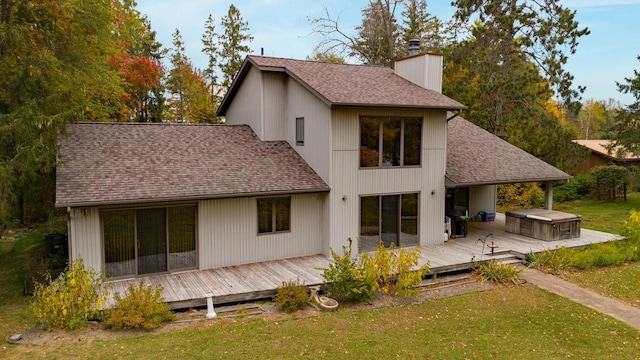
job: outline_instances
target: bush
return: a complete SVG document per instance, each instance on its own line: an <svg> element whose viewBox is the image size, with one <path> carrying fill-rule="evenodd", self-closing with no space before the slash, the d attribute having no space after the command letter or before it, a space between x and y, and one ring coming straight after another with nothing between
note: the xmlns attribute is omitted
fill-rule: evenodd
<svg viewBox="0 0 640 360"><path fill-rule="evenodd" d="M46 281L35 285L34 297L31 306L38 323L42 324L49 328L77 329L86 326L89 319L95 318L106 303L107 292L100 278L91 268L85 269L82 260L74 260L58 278L52 282L50 275L46 274Z"/></svg>
<svg viewBox="0 0 640 360"><path fill-rule="evenodd" d="M592 177L589 175L583 174L579 174L565 184L554 189L553 197L555 202L563 202L584 199L586 199L590 197L593 181Z"/></svg>
<svg viewBox="0 0 640 360"><path fill-rule="evenodd" d="M130 285L124 298L115 293L115 307L106 312L106 319L103 325L107 328L122 329L134 329L138 328L149 329L154 329L159 327L165 322L171 321L175 319L175 315L170 311L167 305L162 298L162 289L157 287L146 285L142 281L136 286Z"/></svg>
<svg viewBox="0 0 640 360"><path fill-rule="evenodd" d="M593 169L590 173L590 175L593 180L592 194L598 199L614 200L616 196L616 188L621 187L629 183L629 177L628 170L622 166L611 165L607 166L599 166Z"/></svg>
<svg viewBox="0 0 640 360"><path fill-rule="evenodd" d="M556 274L572 265L571 250L564 247L554 250L548 249L538 253L528 253L528 266L531 268L537 268L547 272Z"/></svg>
<svg viewBox="0 0 640 360"><path fill-rule="evenodd" d="M418 290L414 288L430 270L428 264L413 272L412 270L417 264L420 257L420 249L416 248L410 251L406 249L395 250L391 248L386 247L380 242L373 256L366 254L362 255L362 265L366 273L376 277L377 281L375 285L375 290L379 290L383 293L401 297L414 296Z"/></svg>
<svg viewBox="0 0 640 360"><path fill-rule="evenodd" d="M539 187L537 183L523 183L519 184L513 184L499 185L497 188L497 205L502 209L507 210L527 208L535 208L544 206L545 198L544 191Z"/></svg>
<svg viewBox="0 0 640 360"><path fill-rule="evenodd" d="M579 269L591 269L595 268L621 265L635 257L633 249L624 242L615 242L611 243L599 243L591 245L585 249L576 251L573 257L573 266Z"/></svg>
<svg viewBox="0 0 640 360"><path fill-rule="evenodd" d="M289 313L305 308L309 304L310 299L306 288L300 280L292 280L285 282L276 289L276 295L274 300L278 308L283 311Z"/></svg>
<svg viewBox="0 0 640 360"><path fill-rule="evenodd" d="M475 272L480 276L482 282L490 281L496 283L517 283L521 279L520 274L521 270L510 264L498 263L494 261L490 261L490 262L482 264Z"/></svg>
<svg viewBox="0 0 640 360"><path fill-rule="evenodd" d="M343 246L344 255L340 256L332 249L331 250L333 261L328 268L321 268L324 281L325 279L327 293L332 297L339 301L370 301L374 293L377 280L376 274L367 271L357 262L351 259L351 247Z"/></svg>

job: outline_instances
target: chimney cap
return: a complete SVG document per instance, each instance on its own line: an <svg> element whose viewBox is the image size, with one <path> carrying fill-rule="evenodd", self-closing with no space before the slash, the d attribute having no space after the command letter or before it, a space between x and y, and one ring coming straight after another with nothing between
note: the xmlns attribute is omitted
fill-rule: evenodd
<svg viewBox="0 0 640 360"><path fill-rule="evenodd" d="M415 38L408 41L408 52L410 56L419 54L420 49L420 45L421 41L419 39L415 39Z"/></svg>

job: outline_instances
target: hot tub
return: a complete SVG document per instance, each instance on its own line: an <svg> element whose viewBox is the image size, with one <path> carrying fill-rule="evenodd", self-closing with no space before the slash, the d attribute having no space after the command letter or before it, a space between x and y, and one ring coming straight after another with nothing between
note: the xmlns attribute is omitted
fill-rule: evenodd
<svg viewBox="0 0 640 360"><path fill-rule="evenodd" d="M517 234L543 240L548 241L576 238L580 238L581 217L578 215L551 210L539 209L526 209L506 212L506 231Z"/></svg>

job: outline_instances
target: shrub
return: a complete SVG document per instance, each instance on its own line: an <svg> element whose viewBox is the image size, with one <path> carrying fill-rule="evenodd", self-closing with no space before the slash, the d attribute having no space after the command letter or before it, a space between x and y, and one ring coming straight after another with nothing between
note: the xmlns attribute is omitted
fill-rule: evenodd
<svg viewBox="0 0 640 360"><path fill-rule="evenodd" d="M541 269L547 272L556 274L572 265L571 255L571 251L564 247L554 250L548 249L538 253L528 253L528 267L535 268Z"/></svg>
<svg viewBox="0 0 640 360"><path fill-rule="evenodd" d="M629 183L629 177L628 170L622 166L611 165L607 166L598 166L589 173L593 180L592 194L599 199L614 200L616 196L616 188L617 188Z"/></svg>
<svg viewBox="0 0 640 360"><path fill-rule="evenodd" d="M510 264L498 263L494 261L490 261L481 265L475 272L481 277L481 282L490 281L496 283L517 283L521 279L520 274L521 270Z"/></svg>
<svg viewBox="0 0 640 360"><path fill-rule="evenodd" d="M34 297L31 306L38 323L42 324L49 328L77 329L86 326L89 319L95 318L106 302L107 292L100 278L91 268L85 269L82 260L76 260L65 269L58 279L52 281L50 275L46 274L46 281L35 285Z"/></svg>
<svg viewBox="0 0 640 360"><path fill-rule="evenodd" d="M332 248L331 251L333 261L328 268L321 268L323 278L327 284L326 289L329 295L339 301L370 301L373 295L377 279L376 275L366 271L359 263L351 259L351 247L343 246L344 255L339 255Z"/></svg>
<svg viewBox="0 0 640 360"><path fill-rule="evenodd" d="M162 288L146 285L141 281L137 286L131 285L128 287L126 295L121 298L119 294L115 294L115 308L106 311L106 319L103 325L107 328L122 329L133 329L137 328L150 329L154 329L159 327L165 322L171 321L175 319L175 315L170 311L167 305L162 298Z"/></svg>
<svg viewBox="0 0 640 360"><path fill-rule="evenodd" d="M418 290L415 287L430 270L427 264L417 270L411 271L418 263L420 256L420 249L416 248L412 250L402 249L396 250L386 247L381 242L372 256L365 253L362 257L362 265L366 272L377 278L375 285L375 290L379 290L383 293L403 297L415 295Z"/></svg>
<svg viewBox="0 0 640 360"><path fill-rule="evenodd" d="M600 243L591 245L584 249L575 252L573 262L573 266L580 269L590 269L602 267L621 265L634 257L634 250L624 242L616 242L614 243Z"/></svg>
<svg viewBox="0 0 640 360"><path fill-rule="evenodd" d="M553 197L555 202L563 202L589 198L594 179L589 175L583 174L579 174L565 184L554 189Z"/></svg>
<svg viewBox="0 0 640 360"><path fill-rule="evenodd" d="M508 210L526 208L532 208L541 207L544 205L545 197L544 193L537 183L524 183L520 184L513 184L499 185L497 189L497 205L502 209Z"/></svg>
<svg viewBox="0 0 640 360"><path fill-rule="evenodd" d="M276 289L276 295L274 300L278 308L283 311L289 313L305 308L308 304L310 300L306 287L303 284L301 280L292 280L285 282Z"/></svg>

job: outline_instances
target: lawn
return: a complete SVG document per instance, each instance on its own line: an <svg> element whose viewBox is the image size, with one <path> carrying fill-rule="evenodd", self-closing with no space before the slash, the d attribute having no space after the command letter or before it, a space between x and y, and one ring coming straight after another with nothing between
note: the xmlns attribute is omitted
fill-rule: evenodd
<svg viewBox="0 0 640 360"><path fill-rule="evenodd" d="M595 230L612 233L619 233L621 225L629 218L629 212L633 209L640 210L640 193L633 193L628 194L627 201L620 199L613 201L585 200L579 200L562 203L554 203L553 208L556 210L582 215L582 227Z"/></svg>
<svg viewBox="0 0 640 360"><path fill-rule="evenodd" d="M14 346L8 349L6 355L13 358L97 358L107 359L124 358L213 358L236 359L263 358L366 359L555 359L576 358L615 359L640 357L640 333L620 322L587 308L529 285L522 285L514 287L498 287L489 291L468 293L464 295L430 301L420 304L388 308L338 312L303 318L294 316L273 319L249 318L218 320L199 323L194 327L166 333L141 335L110 340L87 340L61 343L51 342L45 347Z"/></svg>
<svg viewBox="0 0 640 360"><path fill-rule="evenodd" d="M638 284L638 274L640 274L640 262L635 262L620 266L601 268L576 272L571 272L563 273L562 277L582 287L589 288L603 295L619 299L633 306L640 307L640 287Z"/></svg>

